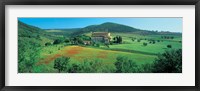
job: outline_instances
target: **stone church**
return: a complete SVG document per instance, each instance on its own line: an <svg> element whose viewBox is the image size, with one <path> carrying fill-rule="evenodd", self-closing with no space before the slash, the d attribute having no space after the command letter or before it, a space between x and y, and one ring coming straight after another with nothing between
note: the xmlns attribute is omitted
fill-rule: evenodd
<svg viewBox="0 0 200 91"><path fill-rule="evenodd" d="M111 37L109 32L92 32L91 38L92 42L98 43L96 42L106 43L110 43Z"/></svg>

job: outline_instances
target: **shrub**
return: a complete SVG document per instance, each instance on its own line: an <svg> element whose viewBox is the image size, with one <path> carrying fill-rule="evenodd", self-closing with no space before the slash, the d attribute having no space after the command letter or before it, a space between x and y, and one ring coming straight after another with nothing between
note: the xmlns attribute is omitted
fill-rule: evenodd
<svg viewBox="0 0 200 91"><path fill-rule="evenodd" d="M65 43L69 43L71 41L69 39L65 39L64 41Z"/></svg>
<svg viewBox="0 0 200 91"><path fill-rule="evenodd" d="M161 73L181 73L182 71L182 50L180 49L176 50L167 51L164 53L158 56L158 58L154 61L153 70L152 72Z"/></svg>
<svg viewBox="0 0 200 91"><path fill-rule="evenodd" d="M71 58L67 57L58 57L60 58L56 58L54 61L54 69L57 69L59 73L62 71L66 70L67 68L67 64L68 66L69 60Z"/></svg>
<svg viewBox="0 0 200 91"><path fill-rule="evenodd" d="M153 64L149 63L145 63L147 64L141 64L139 67L139 72L142 73L152 73L153 68Z"/></svg>
<svg viewBox="0 0 200 91"><path fill-rule="evenodd" d="M57 39L52 43L55 44L60 44L62 41L63 40Z"/></svg>
<svg viewBox="0 0 200 91"><path fill-rule="evenodd" d="M97 42L96 47L100 47L100 44L98 43Z"/></svg>
<svg viewBox="0 0 200 91"><path fill-rule="evenodd" d="M86 61L76 64L72 64L69 69L68 72L71 73L106 73L115 72L116 70L117 69L113 66L107 65L108 64L103 64L102 61L98 60L91 61L85 60Z"/></svg>
<svg viewBox="0 0 200 91"><path fill-rule="evenodd" d="M142 40L138 39L137 42L140 42Z"/></svg>
<svg viewBox="0 0 200 91"><path fill-rule="evenodd" d="M47 46L52 45L50 44L52 43L48 42L44 44L46 45L44 46Z"/></svg>
<svg viewBox="0 0 200 91"><path fill-rule="evenodd" d="M147 46L147 43L143 43L143 46Z"/></svg>
<svg viewBox="0 0 200 91"><path fill-rule="evenodd" d="M119 73L131 73L138 72L138 67L136 63L132 60L128 59L124 57L117 57L117 61L115 62L116 70L117 68L116 72Z"/></svg>
<svg viewBox="0 0 200 91"><path fill-rule="evenodd" d="M80 71L80 69L79 64L72 64L69 68L68 72L71 73L76 73Z"/></svg>
<svg viewBox="0 0 200 91"><path fill-rule="evenodd" d="M172 48L172 46L171 45L167 45L167 48Z"/></svg>

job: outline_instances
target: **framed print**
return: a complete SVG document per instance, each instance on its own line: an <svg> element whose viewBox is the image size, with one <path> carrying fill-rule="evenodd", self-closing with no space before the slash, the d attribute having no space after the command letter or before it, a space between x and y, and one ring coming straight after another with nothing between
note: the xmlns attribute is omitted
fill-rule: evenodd
<svg viewBox="0 0 200 91"><path fill-rule="evenodd" d="M199 90L199 62L198 58L199 14L199 0L189 1L190 0L160 1L155 0L151 1L142 0L126 1L111 0L109 1L100 0L92 1L88 0L84 1L76 1L67 0L56 1L52 0L48 1L43 0L39 1L26 1L20 0L14 1L2 1L1 18L1 59L1 90L23 90L27 89L54 90L125 90L157 90L155 91L163 90L186 91Z"/></svg>

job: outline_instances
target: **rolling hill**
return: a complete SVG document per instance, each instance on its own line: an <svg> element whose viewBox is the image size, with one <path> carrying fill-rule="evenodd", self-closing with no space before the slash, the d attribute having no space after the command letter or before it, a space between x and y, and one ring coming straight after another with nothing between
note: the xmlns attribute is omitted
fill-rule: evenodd
<svg viewBox="0 0 200 91"><path fill-rule="evenodd" d="M73 36L75 36L88 33L93 32L105 32L120 33L132 33L142 35L150 35L154 34L152 35L159 34L180 34L180 33L164 32L162 32L152 31L139 29L132 27L126 25L120 24L110 22L106 22L98 25L90 25L83 28L79 28L67 29L46 29L46 31L52 33L50 34L62 35L67 37L68 35L68 37Z"/></svg>
<svg viewBox="0 0 200 91"><path fill-rule="evenodd" d="M109 22L105 22L107 23L103 23L99 25L93 25L87 26L83 28L78 31L75 32L71 35L77 35L90 32L131 32L141 31L143 30L138 29L128 26L120 24Z"/></svg>

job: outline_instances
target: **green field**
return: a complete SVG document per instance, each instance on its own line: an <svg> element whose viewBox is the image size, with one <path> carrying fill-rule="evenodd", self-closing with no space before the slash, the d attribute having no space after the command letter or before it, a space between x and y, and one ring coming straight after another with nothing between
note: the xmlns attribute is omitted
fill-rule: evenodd
<svg viewBox="0 0 200 91"><path fill-rule="evenodd" d="M147 40L141 40L140 42L134 41L132 41L130 37L136 37L137 39L142 38L157 39L157 40L161 39L160 36L155 36L157 35L151 36L145 36L145 37L140 35L122 34L118 33L117 35L122 35L123 41L124 42L126 43L121 44L116 44L110 45L110 48L105 47L107 46L102 45L99 47L85 46L73 45L69 45L65 46L62 44L57 45L45 46L40 51L40 59L37 63L37 65L35 68L35 72L55 72L57 71L53 68L55 59L61 56L70 57L70 64L77 63L81 63L85 61L90 61L101 60L103 64L111 66L114 66L115 61L116 63L116 58L119 56L123 56L129 59L131 59L135 61L138 65L149 63L151 63L157 58L157 54L161 54L167 50L177 49L181 49L181 45L183 45L177 41L181 41L181 36L176 36L176 38L172 40L164 40L161 42L157 42L154 44L149 44ZM172 45L172 48L166 48L168 44ZM143 45L144 42L148 43L147 47Z"/></svg>

